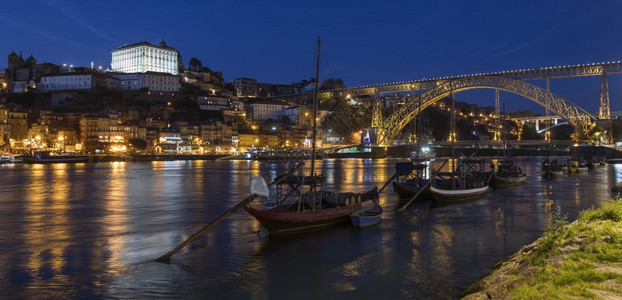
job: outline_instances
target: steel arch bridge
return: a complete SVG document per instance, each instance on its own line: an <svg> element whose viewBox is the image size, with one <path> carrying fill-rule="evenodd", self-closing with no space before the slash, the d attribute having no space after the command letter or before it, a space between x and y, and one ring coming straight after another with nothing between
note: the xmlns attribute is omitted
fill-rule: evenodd
<svg viewBox="0 0 622 300"><path fill-rule="evenodd" d="M531 100L563 118L576 129L579 134L583 136L588 134L591 129L596 126L596 118L578 106L547 90L521 80L497 76L471 76L456 78L442 82L435 87L427 90L421 94L421 101L410 100L401 108L383 121L378 127L378 134L377 145L388 146L401 130L416 116L424 109L453 93L474 89L497 89L516 94Z"/></svg>

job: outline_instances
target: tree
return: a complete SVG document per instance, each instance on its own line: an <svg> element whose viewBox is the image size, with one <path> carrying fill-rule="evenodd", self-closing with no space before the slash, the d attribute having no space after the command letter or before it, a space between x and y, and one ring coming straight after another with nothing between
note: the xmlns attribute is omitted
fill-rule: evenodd
<svg viewBox="0 0 622 300"><path fill-rule="evenodd" d="M189 66L190 68L198 71L199 70L202 68L202 62L198 59L196 57L192 57L189 62Z"/></svg>
<svg viewBox="0 0 622 300"><path fill-rule="evenodd" d="M300 94L302 93L304 89L310 82L304 79L299 82L292 83L292 84L295 88L298 94Z"/></svg>
<svg viewBox="0 0 622 300"><path fill-rule="evenodd" d="M97 149L98 150L102 150L106 149L106 145L103 143L95 139L90 139L86 141L84 147L84 151L88 153L95 153Z"/></svg>
<svg viewBox="0 0 622 300"><path fill-rule="evenodd" d="M614 119L615 120L611 120L612 124L612 131L611 135L613 136L615 142L622 140L622 120Z"/></svg>
<svg viewBox="0 0 622 300"><path fill-rule="evenodd" d="M606 131L603 127L599 126L597 126L592 130L591 137L592 141L595 143L600 143L602 139L603 140L604 140L604 136Z"/></svg>
<svg viewBox="0 0 622 300"><path fill-rule="evenodd" d="M147 143L146 141L142 139L135 138L129 140L129 144L130 148L139 149L137 150L142 150L146 149L147 145Z"/></svg>
<svg viewBox="0 0 622 300"><path fill-rule="evenodd" d="M535 128L535 125L531 124L526 124L522 126L521 136L520 134L521 141L522 140L542 140L544 139L544 135L540 134L538 134Z"/></svg>
<svg viewBox="0 0 622 300"><path fill-rule="evenodd" d="M174 107L176 111L191 112L195 112L200 110L200 108L197 102L190 97L184 97L184 98L174 101L173 106Z"/></svg>
<svg viewBox="0 0 622 300"><path fill-rule="evenodd" d="M335 79L331 78L327 78L322 84L322 90L327 90L340 89L345 87L343 80L340 78Z"/></svg>

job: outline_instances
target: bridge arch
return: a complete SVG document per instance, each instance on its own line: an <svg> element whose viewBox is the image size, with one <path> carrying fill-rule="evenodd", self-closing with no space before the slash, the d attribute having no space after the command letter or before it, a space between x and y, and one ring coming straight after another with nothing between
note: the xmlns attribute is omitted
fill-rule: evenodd
<svg viewBox="0 0 622 300"><path fill-rule="evenodd" d="M400 109L384 120L378 128L378 145L389 145L401 130L417 115L424 109L438 101L453 93L474 89L498 89L522 96L548 109L553 113L558 115L575 128L579 134L583 136L587 135L592 128L596 125L596 118L578 106L551 92L529 83L522 81L505 77L491 76L473 76L453 79L442 83L436 87L428 90L421 94L421 101L409 101Z"/></svg>

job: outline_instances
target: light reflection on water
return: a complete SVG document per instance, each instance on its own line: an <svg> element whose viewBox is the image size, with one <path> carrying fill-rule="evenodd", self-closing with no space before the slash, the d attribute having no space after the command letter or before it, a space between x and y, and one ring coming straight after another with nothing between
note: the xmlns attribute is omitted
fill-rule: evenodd
<svg viewBox="0 0 622 300"><path fill-rule="evenodd" d="M610 187L622 180L622 167L611 165L583 174L567 175L560 179L548 181L540 179L539 158L516 159L528 176L525 186L490 191L486 197L472 202L443 206L427 201L415 203L405 211L396 211L397 202L390 185L383 191L380 202L386 208L380 225L360 230L347 225L307 234L270 238L257 222L243 211L233 214L174 256L171 264L155 263L154 259L172 249L207 223L249 195L250 174L261 175L270 180L293 164L282 162L232 161L165 161L138 163L59 164L51 165L15 165L1 168L3 183L0 188L0 294L28 298L103 297L126 298L324 298L328 297L401 298L455 298L469 284L483 275L495 262L538 237L548 224L556 205L573 220L581 210L607 201ZM341 191L365 191L376 185L380 187L393 175L395 159L328 159L315 162L326 177L325 189ZM443 160L432 162L431 168L439 168Z"/></svg>

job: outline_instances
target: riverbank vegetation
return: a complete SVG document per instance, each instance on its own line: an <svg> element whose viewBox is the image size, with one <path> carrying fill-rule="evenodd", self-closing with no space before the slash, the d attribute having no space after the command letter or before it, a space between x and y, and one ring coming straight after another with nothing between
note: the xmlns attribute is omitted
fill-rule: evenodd
<svg viewBox="0 0 622 300"><path fill-rule="evenodd" d="M618 198L604 204L599 209L590 209L582 212L575 222L568 224L565 216L561 215L559 208L554 214L550 227L539 240L524 247L507 259L497 264L492 272L468 288L464 294L466 299L552 299L585 298L596 299L622 297L622 200Z"/></svg>

